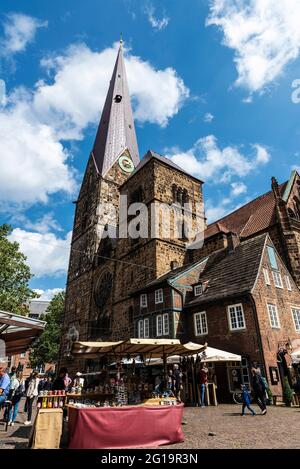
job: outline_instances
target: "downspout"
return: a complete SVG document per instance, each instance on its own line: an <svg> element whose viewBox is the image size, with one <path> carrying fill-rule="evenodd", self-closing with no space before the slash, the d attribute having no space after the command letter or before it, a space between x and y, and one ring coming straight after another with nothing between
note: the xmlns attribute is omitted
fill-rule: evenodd
<svg viewBox="0 0 300 469"><path fill-rule="evenodd" d="M178 293L180 294L182 303L182 308L181 313L183 313L183 293L177 288L168 280L167 279L167 284ZM172 304L173 302L172 306L174 306L173 299L174 301L173 292L172 294ZM173 312L173 322L174 320L174 310ZM184 336L185 334L185 328L184 329ZM184 325L185 327L185 322L184 321ZM173 327L174 333L175 331Z"/></svg>
<svg viewBox="0 0 300 469"><path fill-rule="evenodd" d="M249 296L253 309L253 313L256 330L258 342L259 351L260 355L260 360L263 367L264 373L265 378L268 380L266 366L264 357L263 350L261 335L259 327L259 325L256 305L253 297L251 293L250 292Z"/></svg>

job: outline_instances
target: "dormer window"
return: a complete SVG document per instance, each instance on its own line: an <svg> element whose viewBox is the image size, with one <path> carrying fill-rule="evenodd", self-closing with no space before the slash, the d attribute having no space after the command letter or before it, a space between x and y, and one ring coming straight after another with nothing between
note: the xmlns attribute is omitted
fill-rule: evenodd
<svg viewBox="0 0 300 469"><path fill-rule="evenodd" d="M203 292L202 284L200 284L195 286L194 287L194 295L196 296L200 296Z"/></svg>

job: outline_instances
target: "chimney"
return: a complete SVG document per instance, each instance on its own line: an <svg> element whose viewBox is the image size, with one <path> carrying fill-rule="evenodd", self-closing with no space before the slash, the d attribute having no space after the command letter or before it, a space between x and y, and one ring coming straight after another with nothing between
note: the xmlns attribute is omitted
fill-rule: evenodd
<svg viewBox="0 0 300 469"><path fill-rule="evenodd" d="M227 248L229 252L234 251L236 247L240 244L240 240L238 235L236 233L230 232L227 235Z"/></svg>

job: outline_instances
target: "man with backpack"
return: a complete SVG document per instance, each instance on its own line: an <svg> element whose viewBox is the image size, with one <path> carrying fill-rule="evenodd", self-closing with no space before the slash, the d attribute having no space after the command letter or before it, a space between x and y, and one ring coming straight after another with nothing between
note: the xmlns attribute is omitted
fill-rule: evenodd
<svg viewBox="0 0 300 469"><path fill-rule="evenodd" d="M259 370L254 367L253 366L251 370L252 376L252 387L254 396L254 400L260 408L264 416L267 413L266 404L266 389L261 375L259 371Z"/></svg>

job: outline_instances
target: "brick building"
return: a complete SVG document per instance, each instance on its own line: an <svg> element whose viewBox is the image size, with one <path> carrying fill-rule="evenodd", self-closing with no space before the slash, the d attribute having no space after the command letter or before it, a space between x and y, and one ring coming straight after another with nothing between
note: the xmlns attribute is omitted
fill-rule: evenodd
<svg viewBox="0 0 300 469"><path fill-rule="evenodd" d="M73 340L117 340L132 337L177 337L183 340L208 341L209 345L244 355L243 365L238 372L246 378L246 371L253 362L259 363L271 383L277 373L286 373L286 369L276 363L282 344L297 345L299 340L300 299L298 287L300 283L299 251L300 245L300 179L297 172L293 172L289 181L280 185L272 178L272 190L219 221L207 226L204 215L203 182L188 173L168 159L150 150L140 161L121 44L93 148L89 158L76 206L66 293L66 302L60 353L60 364L75 370L87 366L73 360L70 351ZM184 204L189 205L188 216L191 228L204 231L204 243L197 249L187 249L187 237L185 232L178 236L177 226L181 224ZM169 219L171 228L166 236L167 216L160 210L161 204L170 208ZM124 223L135 228L136 236L123 236ZM155 231L141 234L145 224L151 225L153 213L155 221ZM144 214L141 208L130 212L132 204L143 203L148 209ZM230 314L238 325L241 320L246 327L230 328ZM277 268L273 267L267 253L272 251ZM206 328L208 332L199 335L196 328ZM262 276L269 272L270 286ZM281 275L282 286L274 285Z"/></svg>

